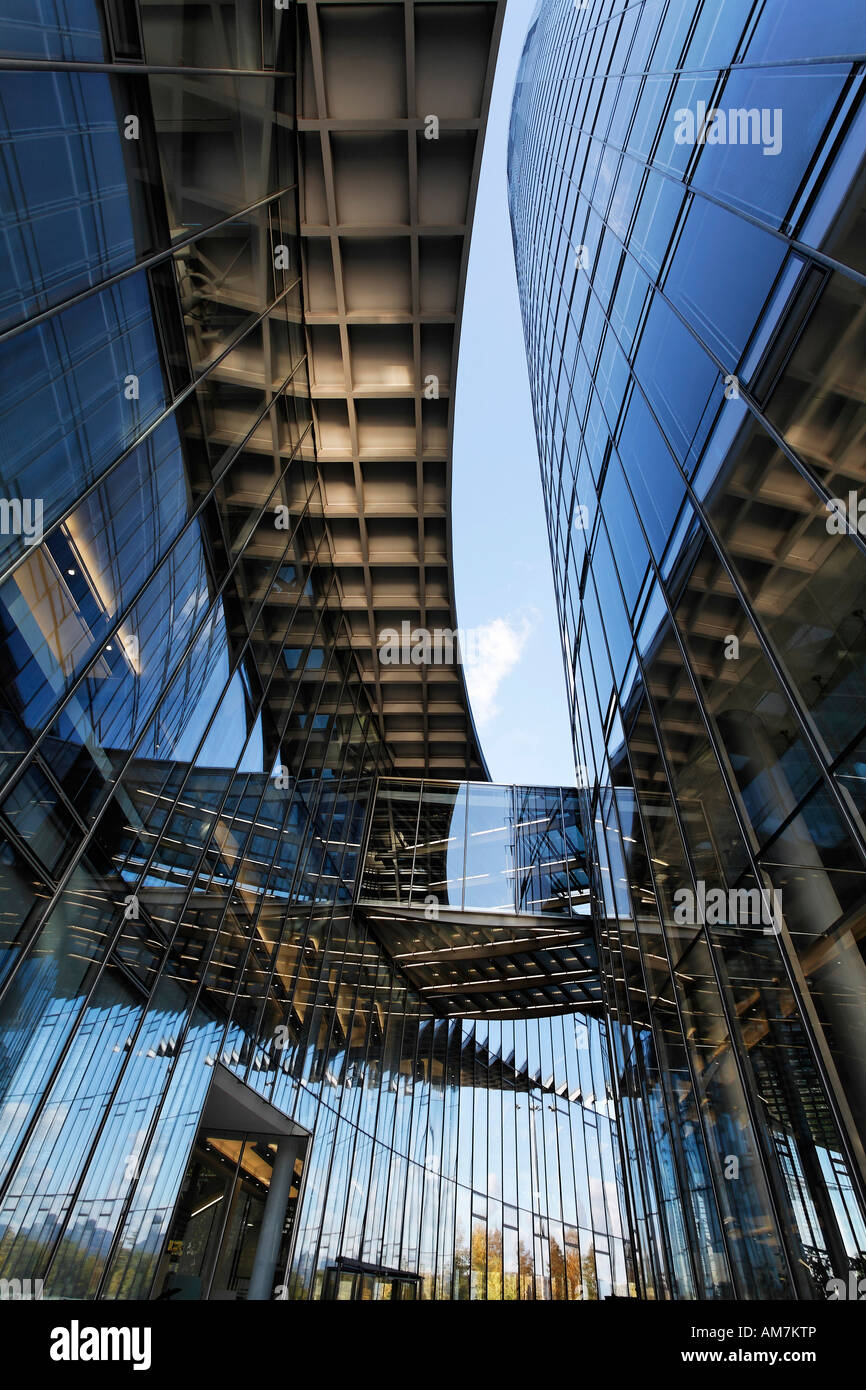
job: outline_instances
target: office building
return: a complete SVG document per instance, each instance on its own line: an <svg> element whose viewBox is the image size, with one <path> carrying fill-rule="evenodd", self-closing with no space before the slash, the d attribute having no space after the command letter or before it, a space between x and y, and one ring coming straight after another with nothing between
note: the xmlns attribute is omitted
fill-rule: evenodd
<svg viewBox="0 0 866 1390"><path fill-rule="evenodd" d="M491 786L477 741L459 662L379 661L381 632L455 629L449 510L453 383L471 215L503 6L495 3L87 3L59 8L46 2L9 11L2 25L3 233L8 268L2 292L2 867L0 1278L55 1299L588 1298L628 1289L627 1233L586 862L574 791Z"/></svg>
<svg viewBox="0 0 866 1390"><path fill-rule="evenodd" d="M515 243L575 737L576 787L501 786L490 781L463 679L452 569L450 506L454 385L470 231L504 0L186 0L35 0L0 21L4 275L0 296L3 444L0 453L0 943L0 1280L50 1299L188 1301L823 1298L829 1278L864 1269L862 873L859 493L861 438L863 66L849 4L802 7L675 0L543 4L533 16L515 96L508 161Z"/></svg>
<svg viewBox="0 0 866 1390"><path fill-rule="evenodd" d="M866 1137L866 879L864 875L864 529L858 525L863 484L864 167L863 16L844 0L822 5L674 0L623 5L550 0L535 9L517 81L510 128L509 185L515 251L594 901L639 1288L658 1297L827 1297L828 1280L864 1270L864 1141Z"/></svg>

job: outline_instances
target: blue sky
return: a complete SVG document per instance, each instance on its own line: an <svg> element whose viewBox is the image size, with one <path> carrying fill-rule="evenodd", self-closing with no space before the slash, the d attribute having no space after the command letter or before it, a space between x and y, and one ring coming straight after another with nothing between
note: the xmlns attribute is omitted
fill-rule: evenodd
<svg viewBox="0 0 866 1390"><path fill-rule="evenodd" d="M457 615L461 629L486 628L482 661L467 665L467 680L480 740L492 777L499 782L574 785L574 771L560 643L514 267L506 191L506 143L515 72L535 0L508 0L494 87L474 221L457 374L453 463L453 540Z"/></svg>

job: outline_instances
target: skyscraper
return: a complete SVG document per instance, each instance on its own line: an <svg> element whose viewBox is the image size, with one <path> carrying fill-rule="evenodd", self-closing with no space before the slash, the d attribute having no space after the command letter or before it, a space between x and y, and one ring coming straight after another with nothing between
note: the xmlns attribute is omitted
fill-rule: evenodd
<svg viewBox="0 0 866 1390"><path fill-rule="evenodd" d="M500 3L187 4L85 0L64 8L43 1L4 12L0 96L5 264L0 337L4 422L0 480L3 778L0 794L0 1297L38 1288L49 1299L592 1298L633 1286L586 860L574 791L489 784L457 659L384 661L382 633L455 633L449 510L453 384L469 229L502 10Z"/></svg>
<svg viewBox="0 0 866 1390"><path fill-rule="evenodd" d="M862 66L847 4L781 26L772 5L673 0L544 4L533 18L516 93L509 157L515 240L575 734L576 788L492 784L466 696L452 574L450 497L454 386L469 238L504 0L35 0L0 19L2 233L0 519L0 1297L219 1301L824 1297L829 1279L864 1269L861 714L860 398Z"/></svg>
<svg viewBox="0 0 866 1390"><path fill-rule="evenodd" d="M864 774L866 590L863 513L864 133L862 13L844 0L821 5L675 0L618 5L607 0L545 0L534 12L515 91L509 143L510 203L529 370L587 836L639 1285L659 1296L825 1297L829 1280L863 1272L866 1028Z"/></svg>

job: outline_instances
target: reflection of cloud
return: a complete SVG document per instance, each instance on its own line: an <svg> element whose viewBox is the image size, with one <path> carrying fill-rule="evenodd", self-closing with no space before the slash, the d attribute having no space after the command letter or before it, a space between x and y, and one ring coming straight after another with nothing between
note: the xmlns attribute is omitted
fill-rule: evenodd
<svg viewBox="0 0 866 1390"><path fill-rule="evenodd" d="M473 630L475 641L475 651L466 663L466 677L471 705L477 723L481 725L488 722L499 713L496 696L502 682L519 663L533 627L542 618L536 609L527 609L522 614L496 618Z"/></svg>

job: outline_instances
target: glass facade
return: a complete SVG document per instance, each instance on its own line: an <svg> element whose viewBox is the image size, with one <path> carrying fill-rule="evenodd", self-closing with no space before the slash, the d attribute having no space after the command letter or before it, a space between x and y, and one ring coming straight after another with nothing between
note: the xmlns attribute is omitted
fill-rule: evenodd
<svg viewBox="0 0 866 1390"><path fill-rule="evenodd" d="M373 807L359 900L421 908L433 904L437 907L531 916L549 914L566 917L588 912L588 880L576 792L567 789L514 787L486 784L382 780Z"/></svg>
<svg viewBox="0 0 866 1390"><path fill-rule="evenodd" d="M601 984L589 903L589 878L575 790L502 786L480 783L411 782L382 779L371 811L364 865L356 902L390 955L428 1001L462 1017L523 1018L577 1010L602 1016Z"/></svg>
<svg viewBox="0 0 866 1390"><path fill-rule="evenodd" d="M0 1264L7 1277L43 1278L46 1297L144 1297L151 1288L214 1074L221 1066L245 1076L283 1112L298 1108L299 1069L256 1041L295 993L296 1040L318 1037L332 950L341 953L366 794L383 753L357 670L343 657L315 461L301 297L296 174L294 12L237 4L213 13L198 6L80 4L61 12L47 4L5 15L1 45L14 64L2 70L4 282L0 355L4 382L2 640L2 1129ZM28 59L69 62L70 66L27 71ZM39 526L15 526L15 504Z"/></svg>
<svg viewBox="0 0 866 1390"><path fill-rule="evenodd" d="M822 1297L828 1277L866 1271L863 754L861 454L863 33L849 3L772 8L756 0L545 3L534 14L516 90L509 155L513 225L579 770L578 789L494 786L486 778L459 665L385 664L380 632L455 623L448 520L453 382L467 239L502 3L203 5L147 0L37 0L0 16L0 211L4 272L0 286L0 1280L42 1281L46 1299L297 1300Z"/></svg>
<svg viewBox="0 0 866 1390"><path fill-rule="evenodd" d="M322 379L312 380L310 342L337 329L311 321L303 280L318 294L318 246L302 248L301 194L310 220L313 156L299 162L296 38L341 27L357 42L356 6L322 6L318 17L271 4L39 3L5 6L0 24L4 276L0 296L4 426L0 451L0 777L0 1278L42 1281L46 1299L587 1299L634 1291L626 1200L578 811L569 791L404 781L415 822L386 848L382 807L407 820L388 775L401 746L399 700L427 699L427 685L392 684L391 740L358 653L358 614L334 490L347 468L328 441ZM441 7L418 5L418 109L425 113L439 71L475 146L499 5L449 6L464 40L465 72L443 67ZM430 950L459 943L456 990L444 962L411 970L373 917L387 897L382 866L407 855L408 890L441 892L442 920ZM418 562L428 605L449 616L444 490L445 403L433 400L410 472L432 508ZM456 328L450 301L453 253L469 204L449 212L449 236L422 242L424 332L413 341L438 364ZM444 672L417 719L441 761L483 776L458 672ZM372 590L400 622L392 532L369 522ZM458 926L445 920L455 901L435 875L452 873L433 841L463 817ZM361 347L379 331L382 288L350 312ZM351 73L325 64L352 122ZM371 496L393 459L362 460ZM441 146L470 179L461 130ZM422 144L424 194L441 179ZM355 906L369 829L363 903Z"/></svg>
<svg viewBox="0 0 866 1390"><path fill-rule="evenodd" d="M857 523L863 483L864 172L863 13L857 5L702 0L543 0L533 15L515 90L509 145L509 189L515 253L584 814L639 1287L652 1297L826 1297L827 1279L864 1271L864 1143L866 1139L866 878L864 874L864 541Z"/></svg>

